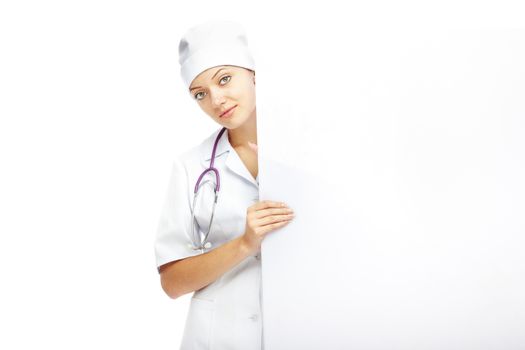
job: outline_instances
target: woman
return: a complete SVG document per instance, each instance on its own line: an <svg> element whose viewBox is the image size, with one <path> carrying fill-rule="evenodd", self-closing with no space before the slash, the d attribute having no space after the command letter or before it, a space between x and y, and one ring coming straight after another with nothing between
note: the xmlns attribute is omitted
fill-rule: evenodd
<svg viewBox="0 0 525 350"><path fill-rule="evenodd" d="M197 146L183 153L174 161L169 186L158 229L155 252L163 290L173 299L194 291L191 302L182 341L181 349L262 349L261 288L261 269L260 252L261 242L267 234L289 223L293 217L293 211L283 203L269 200L259 201L254 63L242 27L232 21L210 21L190 29L181 40L179 50L182 77L192 97L201 109L222 127ZM215 191L218 186L218 196L214 211ZM199 190L195 200L194 193L196 185Z"/></svg>

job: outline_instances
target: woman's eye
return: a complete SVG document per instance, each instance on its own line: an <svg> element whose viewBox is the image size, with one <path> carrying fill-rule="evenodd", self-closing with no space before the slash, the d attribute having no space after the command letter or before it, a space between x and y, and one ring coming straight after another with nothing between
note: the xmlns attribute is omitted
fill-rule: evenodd
<svg viewBox="0 0 525 350"><path fill-rule="evenodd" d="M201 94L203 93L201 92L199 92L193 96L196 98L194 99L201 100L201 98L197 97Z"/></svg>
<svg viewBox="0 0 525 350"><path fill-rule="evenodd" d="M220 85L223 85L231 80L231 76L227 75L221 78L219 82L221 83L223 82L225 83ZM199 92L195 94L194 97L197 100L202 100L203 97L204 99L204 92ZM202 95L202 97L198 97L201 95Z"/></svg>
<svg viewBox="0 0 525 350"><path fill-rule="evenodd" d="M229 79L225 82L228 82L231 78L231 76L227 75L225 76L222 78L221 78L220 82L221 82L226 78L227 78Z"/></svg>

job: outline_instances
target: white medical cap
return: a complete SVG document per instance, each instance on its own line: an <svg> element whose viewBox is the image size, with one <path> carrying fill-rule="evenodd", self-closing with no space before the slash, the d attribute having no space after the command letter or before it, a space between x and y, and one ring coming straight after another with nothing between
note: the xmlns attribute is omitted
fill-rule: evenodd
<svg viewBox="0 0 525 350"><path fill-rule="evenodd" d="M189 87L194 78L207 69L217 66L228 65L243 67L251 70L255 70L255 62L249 49L247 39L243 27L239 24L232 21L218 20L211 20L188 29L181 39L179 45L179 62L181 66L181 75L186 87Z"/></svg>

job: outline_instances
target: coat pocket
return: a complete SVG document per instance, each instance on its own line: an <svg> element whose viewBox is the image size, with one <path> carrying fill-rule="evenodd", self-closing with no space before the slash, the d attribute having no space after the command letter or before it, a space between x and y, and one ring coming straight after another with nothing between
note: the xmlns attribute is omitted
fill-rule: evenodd
<svg viewBox="0 0 525 350"><path fill-rule="evenodd" d="M191 300L182 340L181 350L206 350L210 349L210 343L212 334L215 309L214 301L192 297Z"/></svg>

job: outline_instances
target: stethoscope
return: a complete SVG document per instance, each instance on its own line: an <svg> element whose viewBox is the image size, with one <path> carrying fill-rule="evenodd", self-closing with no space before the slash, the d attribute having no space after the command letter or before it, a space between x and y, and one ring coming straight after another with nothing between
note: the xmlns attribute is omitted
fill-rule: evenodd
<svg viewBox="0 0 525 350"><path fill-rule="evenodd" d="M226 129L224 126L216 138L214 144L211 158L209 167L202 172L199 177L196 183L194 190L194 195L193 202L191 210L192 214L192 230L193 250L200 250L204 253L204 249L209 249L213 245L209 242L207 242L208 237L211 229L220 188L220 178L218 169L214 168L214 163L217 146L219 140ZM216 184L214 190L214 194L215 196L213 205L212 210L210 222L206 232L204 235L204 239L202 240L195 235L195 208L198 191L201 186L201 181L208 172L212 172L215 174Z"/></svg>

